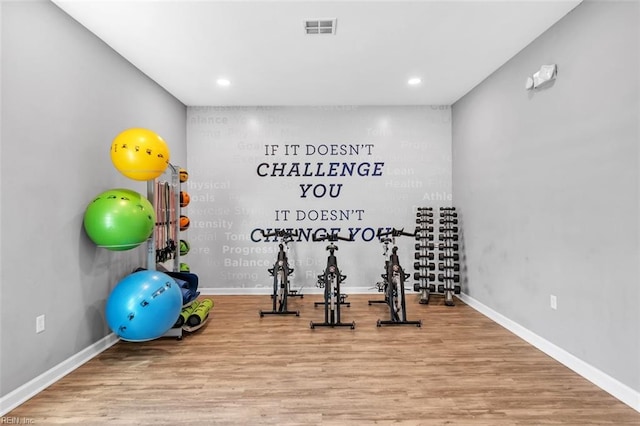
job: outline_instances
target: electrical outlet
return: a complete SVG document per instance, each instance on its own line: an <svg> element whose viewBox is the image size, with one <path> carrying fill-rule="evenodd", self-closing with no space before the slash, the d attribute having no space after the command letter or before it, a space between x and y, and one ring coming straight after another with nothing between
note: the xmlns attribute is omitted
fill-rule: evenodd
<svg viewBox="0 0 640 426"><path fill-rule="evenodd" d="M554 295L550 295L550 305L551 309L556 310L557 310L557 297Z"/></svg>
<svg viewBox="0 0 640 426"><path fill-rule="evenodd" d="M45 315L41 315L36 318L36 333L42 333L45 329Z"/></svg>

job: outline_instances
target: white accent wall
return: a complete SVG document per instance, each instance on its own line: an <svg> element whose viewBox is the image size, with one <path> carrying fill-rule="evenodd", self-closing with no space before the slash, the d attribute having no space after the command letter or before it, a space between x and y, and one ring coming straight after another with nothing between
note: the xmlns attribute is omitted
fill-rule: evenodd
<svg viewBox="0 0 640 426"><path fill-rule="evenodd" d="M347 278L343 286L349 291L374 291L384 265L383 248L375 237L378 228L403 228L410 233L415 231L416 207L451 205L451 115L449 106L397 107L367 107L340 106L336 107L188 107L188 159L190 179L185 185L192 201L185 211L190 219L190 228L182 235L190 242L191 250L183 259L201 278L201 286L223 292L269 294L273 284L266 270L272 266L278 246L274 241L261 238L260 229L289 228L299 230L301 236L290 244L290 255L295 271L292 288L312 292L316 290L317 275L321 274L326 264L326 243L313 242L312 238L337 230L342 237L353 237L354 242L338 242L338 263ZM407 270L412 273L415 239L401 236L397 242Z"/></svg>

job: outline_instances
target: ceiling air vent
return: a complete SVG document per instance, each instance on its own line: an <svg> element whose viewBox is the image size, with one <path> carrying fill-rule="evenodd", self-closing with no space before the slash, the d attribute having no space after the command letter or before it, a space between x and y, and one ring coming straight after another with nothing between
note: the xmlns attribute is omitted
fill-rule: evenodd
<svg viewBox="0 0 640 426"><path fill-rule="evenodd" d="M337 19L333 18L328 19L310 19L304 21L305 33L310 35L313 34L335 34L336 30Z"/></svg>

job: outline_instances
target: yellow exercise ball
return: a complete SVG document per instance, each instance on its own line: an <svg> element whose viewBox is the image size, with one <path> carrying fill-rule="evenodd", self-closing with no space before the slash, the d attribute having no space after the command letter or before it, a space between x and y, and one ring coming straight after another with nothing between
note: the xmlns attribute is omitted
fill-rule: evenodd
<svg viewBox="0 0 640 426"><path fill-rule="evenodd" d="M142 128L130 128L118 134L114 140L111 147L111 159L116 169L127 177L135 180L144 181L154 179L163 174L169 164L170 156L168 146L164 140L157 134L150 130Z"/></svg>

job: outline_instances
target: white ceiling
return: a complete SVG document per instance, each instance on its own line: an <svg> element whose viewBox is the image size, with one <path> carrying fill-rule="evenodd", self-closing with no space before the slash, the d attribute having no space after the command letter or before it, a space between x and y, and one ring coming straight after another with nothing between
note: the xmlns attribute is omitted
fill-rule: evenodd
<svg viewBox="0 0 640 426"><path fill-rule="evenodd" d="M197 1L159 0L53 0L53 2L95 34L138 68L188 106L292 105L451 105L579 4L582 0L560 1L543 0L461 1L380 1L274 0L234 1L202 0ZM336 35L305 35L303 21L312 18L338 18ZM220 76L231 80L231 86L219 87L214 83ZM417 86L407 86L408 77L419 76L423 82Z"/></svg>

